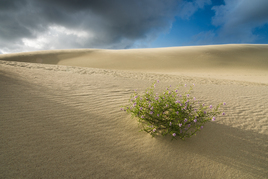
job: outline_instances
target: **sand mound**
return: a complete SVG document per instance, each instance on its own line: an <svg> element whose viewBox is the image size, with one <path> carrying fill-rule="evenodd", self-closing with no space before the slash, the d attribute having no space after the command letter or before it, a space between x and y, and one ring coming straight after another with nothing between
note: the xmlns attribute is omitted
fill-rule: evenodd
<svg viewBox="0 0 268 179"><path fill-rule="evenodd" d="M146 72L168 74L176 74L197 77L201 77L223 79L230 79L234 80L255 82L268 84L268 45L211 45L207 46L173 47L168 48L148 49L113 50L88 49L72 50L60 50L33 52L21 53L14 54L0 55L0 60L16 61L25 62L38 63L53 64L85 67L107 69Z"/></svg>
<svg viewBox="0 0 268 179"><path fill-rule="evenodd" d="M267 116L268 86L265 81L255 82L245 80L246 72L240 73L243 80L233 79L209 78L205 75L197 77L192 74L190 70L182 73L169 74L168 65L164 66L164 62L157 61L155 65L163 64L163 69L159 66L159 70L149 67L150 73L146 73L146 66L140 66L130 61L121 67L115 65L124 61L124 59L112 57L114 62L107 65L108 57L104 58L102 62L82 58L91 56L89 50L75 51L68 51L27 53L32 55L32 60L41 53L53 64L72 63L77 62L78 66L82 66L83 59L86 64L95 64L101 66L78 67L20 62L15 61L32 61L22 54L8 55L9 61L0 61L0 178L166 178L267 178L268 158L268 120ZM190 85L195 82L193 94L201 103L216 105L221 102L228 103L224 110L226 117L219 117L213 122L206 124L203 130L193 137L184 141L170 141L170 137L159 137L153 138L145 132L139 132L138 123L128 115L120 110L120 105L126 105L130 95L136 88L138 92L144 91L151 83L157 79L161 80L157 87L159 91L169 85L175 86L181 83ZM103 59L96 55L117 53L124 56L124 51L93 50L97 59ZM258 54L256 58L264 65L254 66L254 70L264 68L267 61ZM142 51L147 55L151 54L145 50L126 50L126 57L137 60L127 52ZM256 46L256 51L265 54L261 49L268 46ZM178 48L163 49L163 51L171 51L168 56ZM218 65L207 62L207 67L213 68ZM156 54L159 50L147 49ZM227 49L233 47L228 45L222 47ZM147 60L141 54L140 59ZM219 45L211 48L220 49ZM205 47L200 47L202 54ZM53 61L57 55L58 62ZM250 44L249 49L255 49ZM131 69L132 63L136 67ZM233 50L233 55L238 52ZM181 68L173 65L177 69ZM245 69L250 68L245 65Z"/></svg>

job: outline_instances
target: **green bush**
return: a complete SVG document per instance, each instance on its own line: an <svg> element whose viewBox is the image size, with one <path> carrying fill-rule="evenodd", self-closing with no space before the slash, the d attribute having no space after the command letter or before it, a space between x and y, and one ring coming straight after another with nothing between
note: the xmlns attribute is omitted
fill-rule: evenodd
<svg viewBox="0 0 268 179"><path fill-rule="evenodd" d="M216 116L222 112L217 111L221 105L225 105L225 103L221 103L214 108L210 105L211 106L206 106L203 104L197 104L195 97L191 97L190 94L192 90L193 84L187 92L183 94L178 93L179 86L174 90L172 91L168 88L160 95L154 92L156 86L156 82L154 82L151 87L146 90L144 94L139 95L136 91L131 95L128 106L122 106L121 110L131 113L132 117L138 118L138 122L143 125L141 130L151 134L153 138L156 134L160 134L164 136L168 134L172 135L172 140L178 137L183 140L187 137L191 137L192 135L196 135L196 132L201 130L206 122L210 121L214 121ZM226 115L223 112L222 115Z"/></svg>

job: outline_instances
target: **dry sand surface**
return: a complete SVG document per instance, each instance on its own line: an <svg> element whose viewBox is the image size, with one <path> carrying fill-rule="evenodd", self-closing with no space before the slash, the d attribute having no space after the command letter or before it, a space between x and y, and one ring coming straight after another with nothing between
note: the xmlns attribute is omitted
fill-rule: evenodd
<svg viewBox="0 0 268 179"><path fill-rule="evenodd" d="M155 49L117 50L96 50L98 49L48 51L0 55L0 178L143 178L165 179L190 178L220 178L239 178L243 179L254 178L268 178L268 45L219 45L213 46L179 47ZM227 103L223 110L226 114L205 125L203 130L196 135L183 141L181 140L171 141L169 136L165 137L160 136L153 138L145 132L141 132L136 120L120 110L120 106L127 104L129 97L136 88L138 92L142 92L156 80L160 80L156 88L159 92L168 85L175 86L179 84L195 84L193 95L202 103L215 105L221 102Z"/></svg>

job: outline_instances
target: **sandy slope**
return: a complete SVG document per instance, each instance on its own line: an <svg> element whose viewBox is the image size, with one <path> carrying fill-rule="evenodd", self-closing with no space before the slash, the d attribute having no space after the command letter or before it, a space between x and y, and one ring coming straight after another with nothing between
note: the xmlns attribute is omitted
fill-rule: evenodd
<svg viewBox="0 0 268 179"><path fill-rule="evenodd" d="M256 46L258 53L255 58L258 62L254 63L249 61L239 73L242 80L237 79L229 80L218 77L208 78L205 73L202 78L191 75L190 66L185 65L185 73L166 74L174 68L179 69L176 65L177 61L168 61L174 65L158 61L155 66L160 65L151 71L160 73L145 73L146 66L141 66L137 71L138 64L131 62L118 66L123 60L110 55L110 53L123 53L123 51L109 51L103 50L103 54L109 54L113 62L107 66L107 59L103 58L103 65L99 61L97 67L105 69L26 63L0 60L0 178L268 178L268 156L268 105L268 86L265 80L254 82L248 81L245 71L251 68L253 76L257 77L256 73L267 65L265 50L266 46ZM140 132L136 121L120 110L120 105L126 104L131 93L136 89L141 92L157 79L161 80L157 87L159 91L168 85L174 86L181 83L190 85L195 82L194 96L203 103L215 105L224 101L228 104L224 109L226 117L218 117L216 121L207 124L202 131L195 136L185 141L170 141L170 137L160 137L152 138L144 132ZM77 50L75 55L73 51L63 52L39 52L43 58L43 62L50 59L49 63L56 64L72 62L71 58L77 58L77 66L83 66L82 52L86 56L91 56L86 52ZM31 61L39 55L29 53L24 56L20 54L13 56L11 60L22 61ZM227 54L235 56L236 51L228 48L232 46L223 46ZM207 62L206 68L221 68ZM192 47L194 52L206 47ZM143 63L150 63L145 58L141 56ZM234 48L243 51L241 46L233 46ZM245 47L245 53L254 47ZM175 48L162 50L175 52ZM61 56L57 63L53 60L57 57ZM227 69L231 71L232 65L227 65ZM152 54L138 49L147 55ZM129 58L134 60L133 56L128 54ZM87 64L93 64L94 60L90 61ZM185 54L185 64L188 59ZM221 48L212 46L208 48ZM131 70L131 65L136 66ZM201 71L206 67L200 67ZM161 62L163 66L161 71Z"/></svg>
<svg viewBox="0 0 268 179"><path fill-rule="evenodd" d="M191 76L197 76L221 79L229 79L243 81L248 81L268 84L268 45L237 45L232 44L228 45L220 45L180 47L176 47L152 49L109 50L92 49L78 50L65 50L45 51L4 55L0 55L0 59L16 61L21 61L28 62L65 65L96 68L134 71L170 74L175 74Z"/></svg>

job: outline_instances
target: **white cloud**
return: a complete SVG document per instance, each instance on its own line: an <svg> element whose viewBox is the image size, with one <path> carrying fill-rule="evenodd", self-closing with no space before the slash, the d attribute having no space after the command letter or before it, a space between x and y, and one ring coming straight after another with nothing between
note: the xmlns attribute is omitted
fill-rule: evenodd
<svg viewBox="0 0 268 179"><path fill-rule="evenodd" d="M88 30L88 31L76 29L68 29L63 26L58 26L53 25L55 26L49 26L47 30L48 31L46 31L42 33L37 33L35 37L33 38L23 38L16 44L12 50L8 48L5 48L1 49L3 54L4 53L10 53L28 51L44 50L68 48L81 48L91 41L94 37L94 34Z"/></svg>
<svg viewBox="0 0 268 179"><path fill-rule="evenodd" d="M205 5L209 5L211 4L211 0L196 0L192 2L183 2L179 15L182 19L189 19L197 10L201 8L201 9L204 8Z"/></svg>
<svg viewBox="0 0 268 179"><path fill-rule="evenodd" d="M212 19L212 24L217 27L217 30L212 30L201 32L192 37L191 41L185 45L200 45L213 44L236 43L253 43L257 41L260 37L253 33L254 29L268 23L268 9L267 11L268 4L268 0L225 0L225 5L215 6L211 9L215 11L215 15Z"/></svg>
<svg viewBox="0 0 268 179"><path fill-rule="evenodd" d="M37 37L36 39L32 39L22 38L22 41L26 47L39 50L42 49L45 45L46 44L48 43L48 39L47 39L44 37Z"/></svg>
<svg viewBox="0 0 268 179"><path fill-rule="evenodd" d="M73 35L74 35L80 38L90 38L94 36L93 33L89 32L90 31L78 30L68 29L63 26L51 26L49 27L49 31L48 33L52 35L53 34L57 36L60 34Z"/></svg>
<svg viewBox="0 0 268 179"><path fill-rule="evenodd" d="M268 1L266 0L225 0L225 5L218 6L214 6L212 9L215 11L215 15L212 20L212 24L220 27L219 36L219 41L226 42L231 40L233 44L234 43L248 43L253 42L258 39L258 36L254 35L252 32L255 28L263 25L268 23L268 11L267 9L268 5Z"/></svg>

